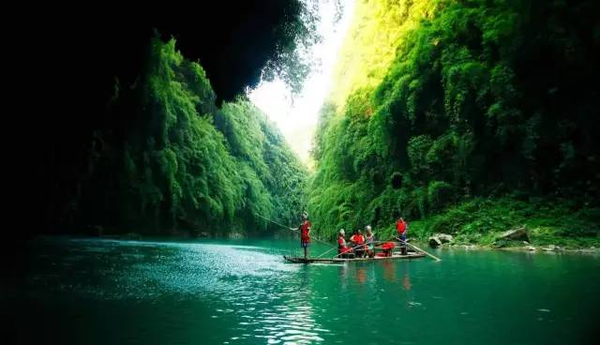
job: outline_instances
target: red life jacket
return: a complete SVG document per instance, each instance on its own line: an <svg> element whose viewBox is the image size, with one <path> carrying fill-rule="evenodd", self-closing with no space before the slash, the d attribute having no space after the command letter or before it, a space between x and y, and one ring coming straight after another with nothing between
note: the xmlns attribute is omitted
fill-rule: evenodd
<svg viewBox="0 0 600 345"><path fill-rule="evenodd" d="M344 237L340 235L338 238L338 252L339 254L351 252L352 250L352 248L348 246L346 246L346 242Z"/></svg>
<svg viewBox="0 0 600 345"><path fill-rule="evenodd" d="M406 230L406 222L402 220L398 220L396 224L396 229L399 235L403 235Z"/></svg>
<svg viewBox="0 0 600 345"><path fill-rule="evenodd" d="M310 242L309 231L311 224L308 220L305 220L300 227L301 233L301 238L303 242Z"/></svg>
<svg viewBox="0 0 600 345"><path fill-rule="evenodd" d="M386 251L388 250L392 250L395 246L396 245L392 242L387 242L382 245L382 249Z"/></svg>
<svg viewBox="0 0 600 345"><path fill-rule="evenodd" d="M378 256L387 257L393 256L392 255L392 250L395 246L396 245L392 242L387 242L382 245L383 253L379 253Z"/></svg>
<svg viewBox="0 0 600 345"><path fill-rule="evenodd" d="M358 234L354 236L354 241L357 245L361 245L364 244L365 240L363 235L362 234Z"/></svg>

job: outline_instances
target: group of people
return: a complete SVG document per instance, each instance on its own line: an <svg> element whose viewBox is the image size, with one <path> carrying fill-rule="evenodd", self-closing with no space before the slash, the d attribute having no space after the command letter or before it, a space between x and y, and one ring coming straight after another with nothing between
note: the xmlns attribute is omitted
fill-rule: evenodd
<svg viewBox="0 0 600 345"><path fill-rule="evenodd" d="M338 255L344 256L353 253L357 257L362 257L367 256L372 258L375 254L374 248L375 242L375 238L370 225L365 226L365 235L363 235L360 229L354 232L354 234L350 237L349 242L346 242L345 237L345 230L341 229L338 233Z"/></svg>
<svg viewBox="0 0 600 345"><path fill-rule="evenodd" d="M352 254L356 257L368 257L373 258L375 255L375 245L377 241L370 225L365 226L365 236L360 229L356 230L347 242L345 238L345 229L340 229L338 233L338 255L344 257ZM300 232L301 246L304 250L304 258L308 257L308 248L311 241L310 237L311 225L307 212L302 213L302 222L299 228ZM400 242L400 251L402 255L406 255L407 251L406 246L406 233L408 229L408 223L400 216L396 222L396 234L395 239ZM384 256L389 256L395 246L393 242L388 241L381 245Z"/></svg>

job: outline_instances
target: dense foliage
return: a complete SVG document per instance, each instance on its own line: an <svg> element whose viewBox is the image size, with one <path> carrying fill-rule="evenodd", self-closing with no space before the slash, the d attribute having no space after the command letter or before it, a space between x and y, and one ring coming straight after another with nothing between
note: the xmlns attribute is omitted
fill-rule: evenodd
<svg viewBox="0 0 600 345"><path fill-rule="evenodd" d="M506 230L524 227L528 232L531 244L536 245L546 245L551 244L569 247L598 246L600 242L600 207L582 207L580 201L542 197L529 197L523 201L518 195L514 194L499 198L473 198L452 206L437 214L411 223L411 236L426 241L431 234L438 233L449 233L454 234L456 243L500 246L509 244L498 239L498 235ZM386 232L391 234L393 230L391 226ZM515 243L520 246L524 243Z"/></svg>
<svg viewBox="0 0 600 345"><path fill-rule="evenodd" d="M215 95L202 67L197 63L186 60L176 49L174 39L165 44L158 38L153 40L145 73L135 88L122 90L117 85L110 112L121 114L132 108L136 115L125 133L97 133L93 153L97 155L89 170L89 179L80 186L81 192L65 215L65 222L78 225L96 224L125 230L161 234L181 229L215 233L265 231L269 225L258 215L289 224L295 223L302 206L306 172L284 141L281 135L259 110L243 99L224 104L220 109L215 105Z"/></svg>
<svg viewBox="0 0 600 345"><path fill-rule="evenodd" d="M166 6L139 5L115 11L114 6L98 6L92 11L85 11L75 15L65 6L52 5L27 19L27 28L10 40L15 52L11 57L11 64L19 75L11 87L15 96L10 97L19 109L7 127L20 134L19 144L9 151L8 161L17 168L10 170L9 198L16 212L8 212L15 221L28 223L18 236L52 232L77 231L79 225L68 231L65 224L73 224L73 216L86 225L85 215L80 215L82 198L117 198L105 195L108 189L98 188L99 195L89 196L89 178L95 179L93 185L104 186L116 183L102 181L101 175L113 180L119 154L137 124L144 124L145 110L138 109L148 68L150 43L157 29L165 42L172 37L177 38L177 49L188 59L200 63L215 92L218 106L224 101L232 102L249 87L254 87L263 77L279 73L292 88L297 87L312 61L306 61L296 48L308 45L318 40L314 27L318 8L317 0L252 0L200 2L197 6L175 1ZM113 163L111 168L98 163L98 157L104 157L109 146ZM107 219L115 225L114 212L106 212ZM103 212L97 203L90 212ZM116 83L119 97L114 100ZM104 169L102 174L95 173L96 169ZM93 222L100 222L95 215Z"/></svg>
<svg viewBox="0 0 600 345"><path fill-rule="evenodd" d="M600 46L600 30L596 16L600 9L595 1L426 0L402 1L375 1L382 16L361 17L349 36L353 53L344 61L337 78L356 81L351 88L345 83L334 91L331 103L323 108L313 154L318 167L310 188L309 205L317 231L330 235L340 227L353 229L369 223L382 227L389 226L396 211L412 220L423 219L474 197L494 198L519 191L520 201L541 196L545 200L574 199L569 212L596 206L600 199L599 110L598 69L594 67ZM373 48L372 40L362 47L357 39L375 29L386 39L398 32L394 57L381 66L369 61L366 72L354 68ZM458 229L440 227L439 231L454 232ZM359 5L368 7L373 1L363 0Z"/></svg>

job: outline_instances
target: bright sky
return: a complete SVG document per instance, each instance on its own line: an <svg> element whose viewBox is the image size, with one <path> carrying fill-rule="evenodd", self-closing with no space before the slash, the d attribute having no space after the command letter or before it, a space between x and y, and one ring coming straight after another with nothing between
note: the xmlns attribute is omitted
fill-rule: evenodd
<svg viewBox="0 0 600 345"><path fill-rule="evenodd" d="M333 71L338 51L339 51L350 23L354 8L354 0L343 0L344 7L341 20L335 23L335 0L321 0L320 13L320 21L317 29L324 39L309 50L308 59L312 61L318 61L304 83L302 91L292 99L291 93L283 81L277 78L270 82L262 82L254 89L249 91L248 96L251 101L266 114L279 128L292 148L305 164L309 165L309 152L312 146L313 137L318 120L319 111L331 87Z"/></svg>

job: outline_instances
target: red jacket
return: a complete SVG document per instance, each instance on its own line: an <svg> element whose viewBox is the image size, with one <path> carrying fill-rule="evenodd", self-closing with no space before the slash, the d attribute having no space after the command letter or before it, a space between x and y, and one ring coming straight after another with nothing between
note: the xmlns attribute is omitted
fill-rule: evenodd
<svg viewBox="0 0 600 345"><path fill-rule="evenodd" d="M301 232L301 240L304 242L310 242L309 230L311 226L311 225L310 221L306 220L301 224L300 228Z"/></svg>
<svg viewBox="0 0 600 345"><path fill-rule="evenodd" d="M399 235L403 235L406 230L406 225L407 223L403 220L398 220L396 224L396 229Z"/></svg>
<svg viewBox="0 0 600 345"><path fill-rule="evenodd" d="M351 237L351 241L352 241L357 244L355 245L360 245L364 244L365 240L363 235L361 234L356 234Z"/></svg>
<svg viewBox="0 0 600 345"><path fill-rule="evenodd" d="M392 242L387 242L383 244L382 247L383 250L391 250L395 248L395 244Z"/></svg>

